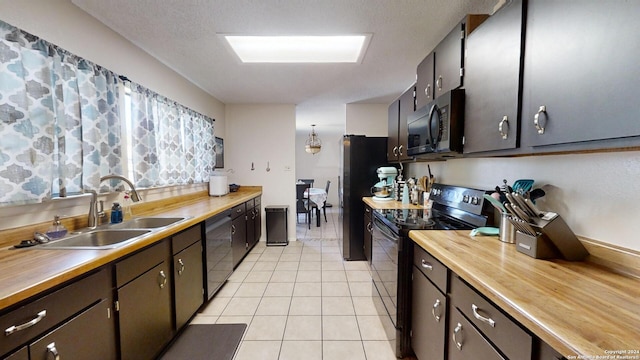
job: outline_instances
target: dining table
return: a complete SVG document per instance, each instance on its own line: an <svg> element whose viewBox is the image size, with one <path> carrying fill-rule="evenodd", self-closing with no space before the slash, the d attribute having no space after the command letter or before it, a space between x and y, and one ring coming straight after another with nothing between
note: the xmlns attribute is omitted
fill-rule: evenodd
<svg viewBox="0 0 640 360"><path fill-rule="evenodd" d="M310 188L305 191L304 196L316 205L316 224L318 228L320 225L320 211L324 206L328 195L325 189L319 188Z"/></svg>

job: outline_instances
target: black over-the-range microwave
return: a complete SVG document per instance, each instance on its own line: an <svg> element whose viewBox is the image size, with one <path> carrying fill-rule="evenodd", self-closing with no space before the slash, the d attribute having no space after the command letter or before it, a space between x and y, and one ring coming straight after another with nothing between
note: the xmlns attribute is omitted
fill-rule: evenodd
<svg viewBox="0 0 640 360"><path fill-rule="evenodd" d="M432 154L434 158L441 157L454 157L462 154L464 130L464 102L465 96L464 89L454 89L442 95L424 107L417 110L407 118L408 128L408 147L407 152L409 156L428 157Z"/></svg>

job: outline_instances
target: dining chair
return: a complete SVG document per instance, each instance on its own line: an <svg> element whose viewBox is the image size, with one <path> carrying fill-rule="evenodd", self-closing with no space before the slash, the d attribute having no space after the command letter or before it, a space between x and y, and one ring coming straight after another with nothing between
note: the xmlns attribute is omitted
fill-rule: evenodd
<svg viewBox="0 0 640 360"><path fill-rule="evenodd" d="M310 230L311 218L311 208L309 205L309 201L304 195L305 191L311 187L311 184L296 184L296 216L297 222L299 214L304 213L305 215L305 220L307 223Z"/></svg>
<svg viewBox="0 0 640 360"><path fill-rule="evenodd" d="M308 184L311 186L309 187L314 187L314 179L298 179L298 181L304 183L304 184Z"/></svg>
<svg viewBox="0 0 640 360"><path fill-rule="evenodd" d="M327 220L326 214L327 202L326 199L323 203L323 213L325 221L325 222L329 222ZM331 181L329 180L327 180L325 191L327 194L327 198ZM312 208L315 210L317 210L317 206L316 204L312 204Z"/></svg>

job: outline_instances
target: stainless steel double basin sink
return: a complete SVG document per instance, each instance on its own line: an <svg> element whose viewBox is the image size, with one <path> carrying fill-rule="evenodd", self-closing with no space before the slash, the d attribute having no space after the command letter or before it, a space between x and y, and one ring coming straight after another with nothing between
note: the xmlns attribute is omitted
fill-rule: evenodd
<svg viewBox="0 0 640 360"><path fill-rule="evenodd" d="M61 239L38 245L39 248L48 249L111 249L123 246L130 243L143 238L153 233L170 226L176 225L188 219L188 217L140 217L120 223L105 225L99 227L85 232L73 233Z"/></svg>

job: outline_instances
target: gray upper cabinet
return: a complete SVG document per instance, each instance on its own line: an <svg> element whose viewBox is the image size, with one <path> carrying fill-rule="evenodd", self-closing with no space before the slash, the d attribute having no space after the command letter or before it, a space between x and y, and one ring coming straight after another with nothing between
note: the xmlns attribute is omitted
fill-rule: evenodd
<svg viewBox="0 0 640 360"><path fill-rule="evenodd" d="M640 22L637 21L638 5L636 1L571 1L538 0L529 2L526 24L526 35L522 127L521 132L522 146L541 146L640 136L639 108L637 97L640 92L640 65L638 67Z"/></svg>
<svg viewBox="0 0 640 360"><path fill-rule="evenodd" d="M520 75L522 57L523 13L523 0L514 0L507 4L483 23L468 36L466 42L465 76L464 80L466 97L465 108L465 135L464 154L498 150L513 149L519 147L519 112L521 84Z"/></svg>
<svg viewBox="0 0 640 360"><path fill-rule="evenodd" d="M423 60L418 66L417 71L416 96L416 109L420 109L441 95L449 91L457 88L463 85L464 71L464 46L465 38L486 19L489 15L468 15L457 24L453 28L449 33Z"/></svg>
<svg viewBox="0 0 640 360"><path fill-rule="evenodd" d="M414 112L415 108L415 84L408 89L395 101L389 106L388 113L388 131L387 154L387 161L394 162L412 160L413 158L407 155L408 136L407 121L407 117Z"/></svg>

